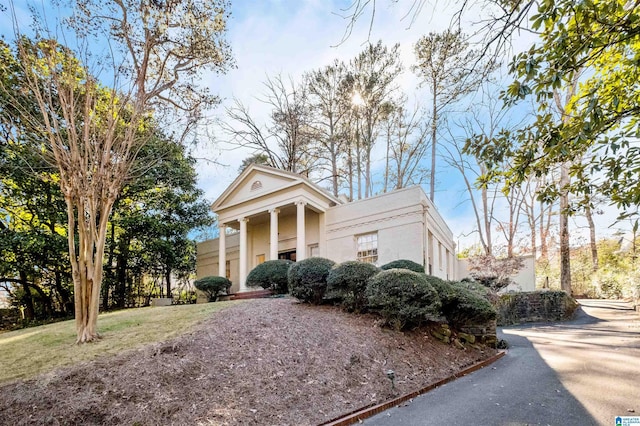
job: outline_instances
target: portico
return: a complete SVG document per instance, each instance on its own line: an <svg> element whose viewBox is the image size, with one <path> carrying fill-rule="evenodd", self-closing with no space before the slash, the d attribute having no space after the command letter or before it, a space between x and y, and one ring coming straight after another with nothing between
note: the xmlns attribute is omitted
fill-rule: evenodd
<svg viewBox="0 0 640 426"><path fill-rule="evenodd" d="M214 273L220 276L230 276L235 285L232 291L246 292L246 276L251 269L263 261L281 258L288 258L292 260L301 260L312 255L323 255L326 251L326 238L324 238L325 218L326 210L341 202L300 175L258 165L252 165L246 169L214 203L211 208L218 216L220 234L215 249L218 260L217 269ZM232 261L237 261L237 277L233 277L235 268L231 268ZM228 243L233 236L233 244Z"/></svg>

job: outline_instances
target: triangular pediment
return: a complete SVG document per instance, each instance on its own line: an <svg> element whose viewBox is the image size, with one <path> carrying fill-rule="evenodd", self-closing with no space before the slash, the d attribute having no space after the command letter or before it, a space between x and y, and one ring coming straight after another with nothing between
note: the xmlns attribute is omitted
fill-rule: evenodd
<svg viewBox="0 0 640 426"><path fill-rule="evenodd" d="M265 166L255 164L250 166L242 173L235 180L212 205L213 212L227 208L226 207L235 205L266 196L292 186L303 184L312 187L316 187L300 175Z"/></svg>

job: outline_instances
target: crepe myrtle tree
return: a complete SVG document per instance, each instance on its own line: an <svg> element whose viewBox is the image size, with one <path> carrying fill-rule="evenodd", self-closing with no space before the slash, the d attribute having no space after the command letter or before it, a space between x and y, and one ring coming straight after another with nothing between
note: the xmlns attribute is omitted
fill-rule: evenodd
<svg viewBox="0 0 640 426"><path fill-rule="evenodd" d="M222 0L58 0L72 14L64 22L74 34L79 46L90 46L74 52L51 37L28 40L19 33L19 24L14 12L14 25L16 29L15 61L19 66L19 78L10 81L19 88L2 84L3 95L28 92L36 101L37 111L18 107L22 125L31 126L40 137L37 148L59 173L59 183L67 206L68 228L68 243L74 288L75 316L78 344L98 339L97 322L107 224L112 208L126 182L145 171L134 168L138 154L148 139L145 129L154 118L163 123L159 116L183 117L182 123L187 130L200 118L203 110L216 103L218 99L196 85L204 71L223 72L232 64L230 49L224 39L230 3ZM113 87L107 86L87 68L89 63L99 63L103 70L112 64L112 74L105 78ZM91 48L106 42L110 47L99 61L80 58ZM45 27L37 34L51 34Z"/></svg>

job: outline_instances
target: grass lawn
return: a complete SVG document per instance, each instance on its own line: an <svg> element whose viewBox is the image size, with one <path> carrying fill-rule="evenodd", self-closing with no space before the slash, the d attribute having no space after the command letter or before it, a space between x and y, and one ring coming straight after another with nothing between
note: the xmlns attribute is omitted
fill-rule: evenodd
<svg viewBox="0 0 640 426"><path fill-rule="evenodd" d="M188 331L197 323L213 313L239 302L217 302L213 303L190 305L181 305L166 307L149 307L123 310L115 312L100 314L98 320L98 330L102 337L98 342L81 345L75 345L76 334L74 320L61 322L0 334L0 384L16 379L25 379L59 367L83 361L88 361L104 355L109 355L148 344L165 340Z"/></svg>

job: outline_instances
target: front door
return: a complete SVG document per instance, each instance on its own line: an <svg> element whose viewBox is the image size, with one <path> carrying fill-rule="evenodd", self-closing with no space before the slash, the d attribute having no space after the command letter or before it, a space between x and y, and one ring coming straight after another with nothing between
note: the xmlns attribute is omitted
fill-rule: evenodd
<svg viewBox="0 0 640 426"><path fill-rule="evenodd" d="M296 260L296 250L294 249L292 250L281 252L278 255L278 259L281 259L290 260L295 262Z"/></svg>

